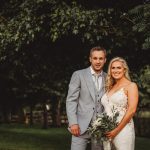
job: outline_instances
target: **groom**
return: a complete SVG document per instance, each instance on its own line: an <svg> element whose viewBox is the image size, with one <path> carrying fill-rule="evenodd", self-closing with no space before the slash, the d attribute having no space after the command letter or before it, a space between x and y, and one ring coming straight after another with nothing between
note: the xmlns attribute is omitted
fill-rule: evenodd
<svg viewBox="0 0 150 150"><path fill-rule="evenodd" d="M87 132L87 129L92 121L95 120L96 116L102 112L101 98L105 91L104 86L105 79L106 75L107 74L102 71L104 65L106 61L106 51L104 48L100 47L95 47L90 50L90 54L89 59L91 64L88 68L74 72L71 78L66 103L66 107L69 124L69 129L72 135L71 150L85 150L87 146L88 140L92 138L90 136ZM100 144L96 144L92 143L92 150L102 150L102 146Z"/></svg>

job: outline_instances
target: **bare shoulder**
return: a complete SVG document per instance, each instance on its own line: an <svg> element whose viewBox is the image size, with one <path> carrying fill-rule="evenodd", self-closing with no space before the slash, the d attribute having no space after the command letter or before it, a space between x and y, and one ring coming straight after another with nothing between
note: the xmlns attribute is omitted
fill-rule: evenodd
<svg viewBox="0 0 150 150"><path fill-rule="evenodd" d="M130 83L127 87L128 93L130 91L131 92L136 90L137 92L138 88L138 87L136 83L134 82L130 82Z"/></svg>
<svg viewBox="0 0 150 150"><path fill-rule="evenodd" d="M137 84L135 82L131 82L129 85L129 88L137 88Z"/></svg>
<svg viewBox="0 0 150 150"><path fill-rule="evenodd" d="M132 103L132 104L137 104L138 101L138 96L139 96L138 87L137 87L137 84L133 82L131 82L131 84L128 85L127 94L128 95L128 101L130 104ZM130 102L132 102L130 103Z"/></svg>

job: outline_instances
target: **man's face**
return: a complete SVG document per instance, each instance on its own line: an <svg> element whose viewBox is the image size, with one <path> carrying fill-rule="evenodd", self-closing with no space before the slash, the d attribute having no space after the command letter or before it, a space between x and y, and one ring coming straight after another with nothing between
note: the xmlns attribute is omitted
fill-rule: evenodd
<svg viewBox="0 0 150 150"><path fill-rule="evenodd" d="M91 65L94 71L97 73L101 72L101 70L102 70L104 65L106 61L106 57L104 52L102 51L93 51L89 59L90 59Z"/></svg>

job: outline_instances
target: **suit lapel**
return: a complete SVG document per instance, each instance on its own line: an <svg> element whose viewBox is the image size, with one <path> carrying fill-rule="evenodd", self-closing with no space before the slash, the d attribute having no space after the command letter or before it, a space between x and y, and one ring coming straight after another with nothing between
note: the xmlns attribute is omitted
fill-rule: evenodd
<svg viewBox="0 0 150 150"><path fill-rule="evenodd" d="M86 82L87 86L94 101L95 101L95 89L93 81L92 76L90 69L90 67L85 70L84 78Z"/></svg>

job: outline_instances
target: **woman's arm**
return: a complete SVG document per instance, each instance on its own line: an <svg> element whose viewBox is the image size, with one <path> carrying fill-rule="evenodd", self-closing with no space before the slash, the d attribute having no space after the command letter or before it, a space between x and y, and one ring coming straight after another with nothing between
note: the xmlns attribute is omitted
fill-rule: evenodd
<svg viewBox="0 0 150 150"><path fill-rule="evenodd" d="M113 139L125 126L131 119L134 115L135 114L138 102L138 89L136 84L134 83L132 83L132 85L131 83L127 89L128 101L128 107L126 112L125 115L121 121L115 129L111 131L106 133L106 135L109 139Z"/></svg>

